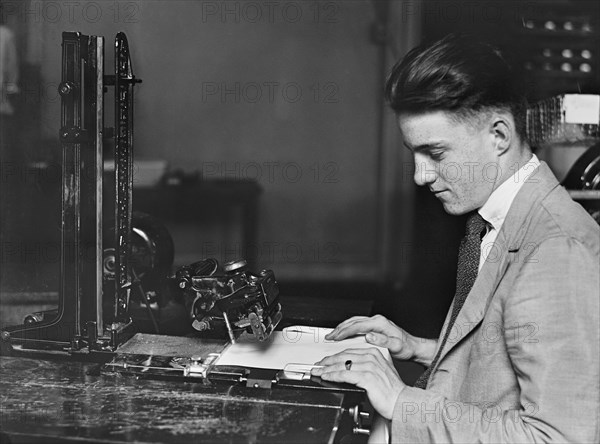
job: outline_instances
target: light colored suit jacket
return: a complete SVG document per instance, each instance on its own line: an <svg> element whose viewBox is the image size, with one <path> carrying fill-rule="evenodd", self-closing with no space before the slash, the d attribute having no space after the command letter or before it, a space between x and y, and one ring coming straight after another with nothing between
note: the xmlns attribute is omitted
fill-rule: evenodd
<svg viewBox="0 0 600 444"><path fill-rule="evenodd" d="M568 194L559 184L546 164L542 162L518 193L508 213L492 251L484 264L464 305L461 310L426 389L406 387L398 397L392 422L392 442L445 442L462 443L485 442L600 442L599 423L600 412L599 331L600 269L600 228L581 206L572 201ZM444 335L449 319L448 315L440 336Z"/></svg>

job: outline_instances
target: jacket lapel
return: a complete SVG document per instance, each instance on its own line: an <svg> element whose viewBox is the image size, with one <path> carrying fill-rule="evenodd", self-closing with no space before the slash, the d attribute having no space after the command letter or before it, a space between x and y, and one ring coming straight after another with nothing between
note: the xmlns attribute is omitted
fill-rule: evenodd
<svg viewBox="0 0 600 444"><path fill-rule="evenodd" d="M515 198L507 215L504 223L495 241L493 249L482 267L472 288L462 308L458 315L438 361L438 367L447 354L463 340L483 319L488 306L509 264L511 255L519 251L532 217L532 209L537 207L536 202L542 199L553 189L559 185L556 179L545 162L541 162L541 164L527 180ZM440 336L442 338L447 328L450 316L451 308Z"/></svg>

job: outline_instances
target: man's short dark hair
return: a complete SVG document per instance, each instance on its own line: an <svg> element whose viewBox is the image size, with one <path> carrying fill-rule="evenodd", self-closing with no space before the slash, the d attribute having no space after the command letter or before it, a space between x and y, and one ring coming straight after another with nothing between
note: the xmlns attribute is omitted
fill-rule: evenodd
<svg viewBox="0 0 600 444"><path fill-rule="evenodd" d="M452 111L462 118L472 116L482 111L496 109L509 110L514 118L517 132L521 140L526 140L526 101L521 92L519 77L497 48L473 36L451 34L431 44L423 44L413 49L400 61L394 66L386 82L385 95L392 109L398 114L405 112L416 113L431 111Z"/></svg>

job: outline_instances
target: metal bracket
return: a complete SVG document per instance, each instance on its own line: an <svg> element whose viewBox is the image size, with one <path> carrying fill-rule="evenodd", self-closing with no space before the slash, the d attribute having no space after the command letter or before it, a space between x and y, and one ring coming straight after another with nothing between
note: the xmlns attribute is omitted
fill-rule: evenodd
<svg viewBox="0 0 600 444"><path fill-rule="evenodd" d="M65 127L61 128L60 133L60 138L62 143L87 143L89 140L89 133L88 131L76 126L71 127Z"/></svg>
<svg viewBox="0 0 600 444"><path fill-rule="evenodd" d="M354 434L370 435L370 429L365 427L362 422L370 419L370 413L362 411L360 405L356 405L353 407L349 408L349 413L352 418L354 424L353 431Z"/></svg>
<svg viewBox="0 0 600 444"><path fill-rule="evenodd" d="M275 376L277 371L270 369L262 369L256 368L251 370L247 378L246 383L246 387L259 388L268 389L272 388L273 382L276 381Z"/></svg>
<svg viewBox="0 0 600 444"><path fill-rule="evenodd" d="M207 378L209 372L217 359L219 358L220 354L216 353L211 353L205 358L199 356L195 356L191 357L191 362L183 368L183 372L184 376L192 376L199 377L205 379Z"/></svg>

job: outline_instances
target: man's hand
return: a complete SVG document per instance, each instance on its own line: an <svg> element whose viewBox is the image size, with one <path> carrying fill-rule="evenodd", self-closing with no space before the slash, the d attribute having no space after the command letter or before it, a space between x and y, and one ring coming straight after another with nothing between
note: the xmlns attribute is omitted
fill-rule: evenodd
<svg viewBox="0 0 600 444"><path fill-rule="evenodd" d="M367 349L349 349L334 355L325 358L314 364L323 367L312 369L311 374L315 376L319 376L326 381L350 383L366 390L369 399L375 410L384 418L391 420L397 398L405 386L391 362L385 359L379 350L375 348ZM351 360L350 369L345 364Z"/></svg>
<svg viewBox="0 0 600 444"><path fill-rule="evenodd" d="M436 341L418 338L411 335L383 316L377 315L372 317L356 316L348 319L337 326L325 339L338 341L353 336L365 333L367 342L381 347L388 348L393 358L400 360L414 360L426 366L430 364L433 359L435 353Z"/></svg>

